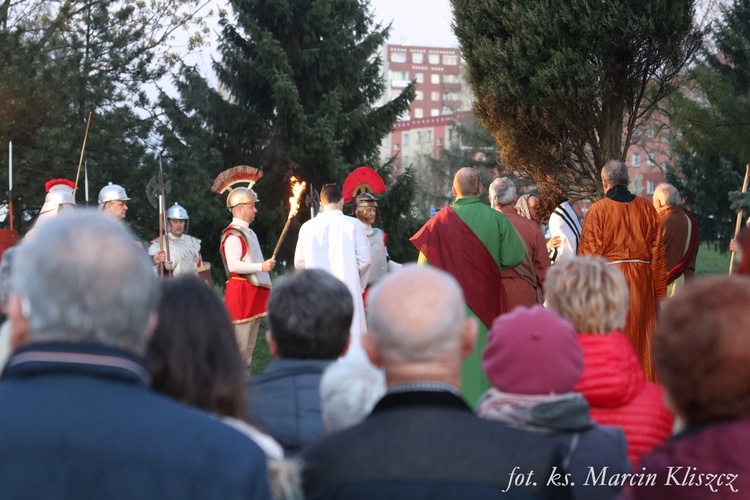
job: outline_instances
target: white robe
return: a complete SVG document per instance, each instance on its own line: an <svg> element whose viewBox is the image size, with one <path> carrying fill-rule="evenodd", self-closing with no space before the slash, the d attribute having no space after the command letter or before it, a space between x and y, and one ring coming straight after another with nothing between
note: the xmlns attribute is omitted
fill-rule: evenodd
<svg viewBox="0 0 750 500"><path fill-rule="evenodd" d="M322 269L329 272L345 284L353 297L354 305L354 313L350 332L351 336L350 353L361 349L360 337L366 330L365 314L362 294L367 283L371 262L370 249L364 226L356 219L345 215L339 210L329 210L321 213L301 226L294 258L294 264L296 269Z"/></svg>
<svg viewBox="0 0 750 500"><path fill-rule="evenodd" d="M203 264L200 252L201 246L201 240L183 233L179 238L170 233L167 233L169 239L170 253L170 259L173 263L173 275L178 276L186 274L197 274L198 268ZM159 249L159 237L152 240L148 252L152 257Z"/></svg>
<svg viewBox="0 0 750 500"><path fill-rule="evenodd" d="M553 260L553 263L570 259L576 256L578 244L582 228L581 223L575 211L572 207L569 202L565 201L556 208L554 212L550 215L549 222L550 237L560 236L562 241ZM553 256L553 252L551 252L551 260Z"/></svg>

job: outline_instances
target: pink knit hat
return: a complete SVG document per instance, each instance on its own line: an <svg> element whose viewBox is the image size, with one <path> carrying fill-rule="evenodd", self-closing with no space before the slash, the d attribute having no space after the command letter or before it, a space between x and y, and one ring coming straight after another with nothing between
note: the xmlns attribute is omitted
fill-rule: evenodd
<svg viewBox="0 0 750 500"><path fill-rule="evenodd" d="M494 322L488 334L487 344L482 355L482 366L491 384L500 391L518 394L561 394L571 391L582 375L584 364L583 352L578 342L575 328L556 314L536 304L533 308L517 307L509 313L498 317Z"/></svg>

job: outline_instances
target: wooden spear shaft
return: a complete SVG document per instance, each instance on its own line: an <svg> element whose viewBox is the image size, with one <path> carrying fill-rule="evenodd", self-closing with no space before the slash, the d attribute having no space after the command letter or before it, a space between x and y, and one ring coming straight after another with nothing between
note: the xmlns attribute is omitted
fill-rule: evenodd
<svg viewBox="0 0 750 500"><path fill-rule="evenodd" d="M90 123L91 123L92 112L89 112L83 143L76 176L74 189L73 194L74 200L76 194L81 168L83 161L84 155L87 139L89 132Z"/></svg>
<svg viewBox="0 0 750 500"><path fill-rule="evenodd" d="M746 170L742 189L742 193L746 193L750 179L750 164L746 164ZM735 227L734 238L736 238L741 228L743 215L743 211L741 209L738 213ZM730 258L729 275L731 276L733 272L733 266L735 258L735 252L733 251ZM745 258L750 258L750 256L746 256Z"/></svg>
<svg viewBox="0 0 750 500"><path fill-rule="evenodd" d="M287 220L278 241L273 252L271 259L275 260L277 254L286 235L289 229L291 221L293 217L291 215Z"/></svg>

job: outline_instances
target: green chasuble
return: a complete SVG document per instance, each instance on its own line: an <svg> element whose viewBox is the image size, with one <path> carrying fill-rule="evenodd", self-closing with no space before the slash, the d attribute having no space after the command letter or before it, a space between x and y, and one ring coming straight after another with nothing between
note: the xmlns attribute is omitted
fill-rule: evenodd
<svg viewBox="0 0 750 500"><path fill-rule="evenodd" d="M478 196L455 199L451 207L459 218L467 225L489 252L499 269L512 268L521 263L526 253L525 245L505 215L481 202ZM490 386L481 366L481 355L487 340L487 334L490 326L484 322L467 305L467 316L476 318L479 328L476 346L470 357L464 360L462 367L462 394L471 405L475 405L480 397ZM430 263L421 251L418 259L420 264ZM450 245L461 245L466 243L459 241L450 241ZM439 231L439 227L432 229Z"/></svg>

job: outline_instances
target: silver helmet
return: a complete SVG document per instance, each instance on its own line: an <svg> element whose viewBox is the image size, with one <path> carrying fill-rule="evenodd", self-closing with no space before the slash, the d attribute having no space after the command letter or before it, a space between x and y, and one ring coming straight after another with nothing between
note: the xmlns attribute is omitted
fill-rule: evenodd
<svg viewBox="0 0 750 500"><path fill-rule="evenodd" d="M177 203L176 203L166 211L166 215L167 219L178 220L189 220L189 216L185 208L181 206Z"/></svg>
<svg viewBox="0 0 750 500"><path fill-rule="evenodd" d="M226 204L227 208L231 209L238 205L246 203L258 203L259 199L256 193L251 188L239 187L232 190L227 197Z"/></svg>
<svg viewBox="0 0 750 500"><path fill-rule="evenodd" d="M130 200L124 188L119 185L109 182L108 185L102 188L99 193L98 200L100 207L109 202L121 200L122 201L126 201Z"/></svg>
<svg viewBox="0 0 750 500"><path fill-rule="evenodd" d="M46 196L45 201L40 211L40 215L50 213L54 216L62 205L75 205L74 189L65 183L58 183L60 184L55 184L50 187Z"/></svg>

